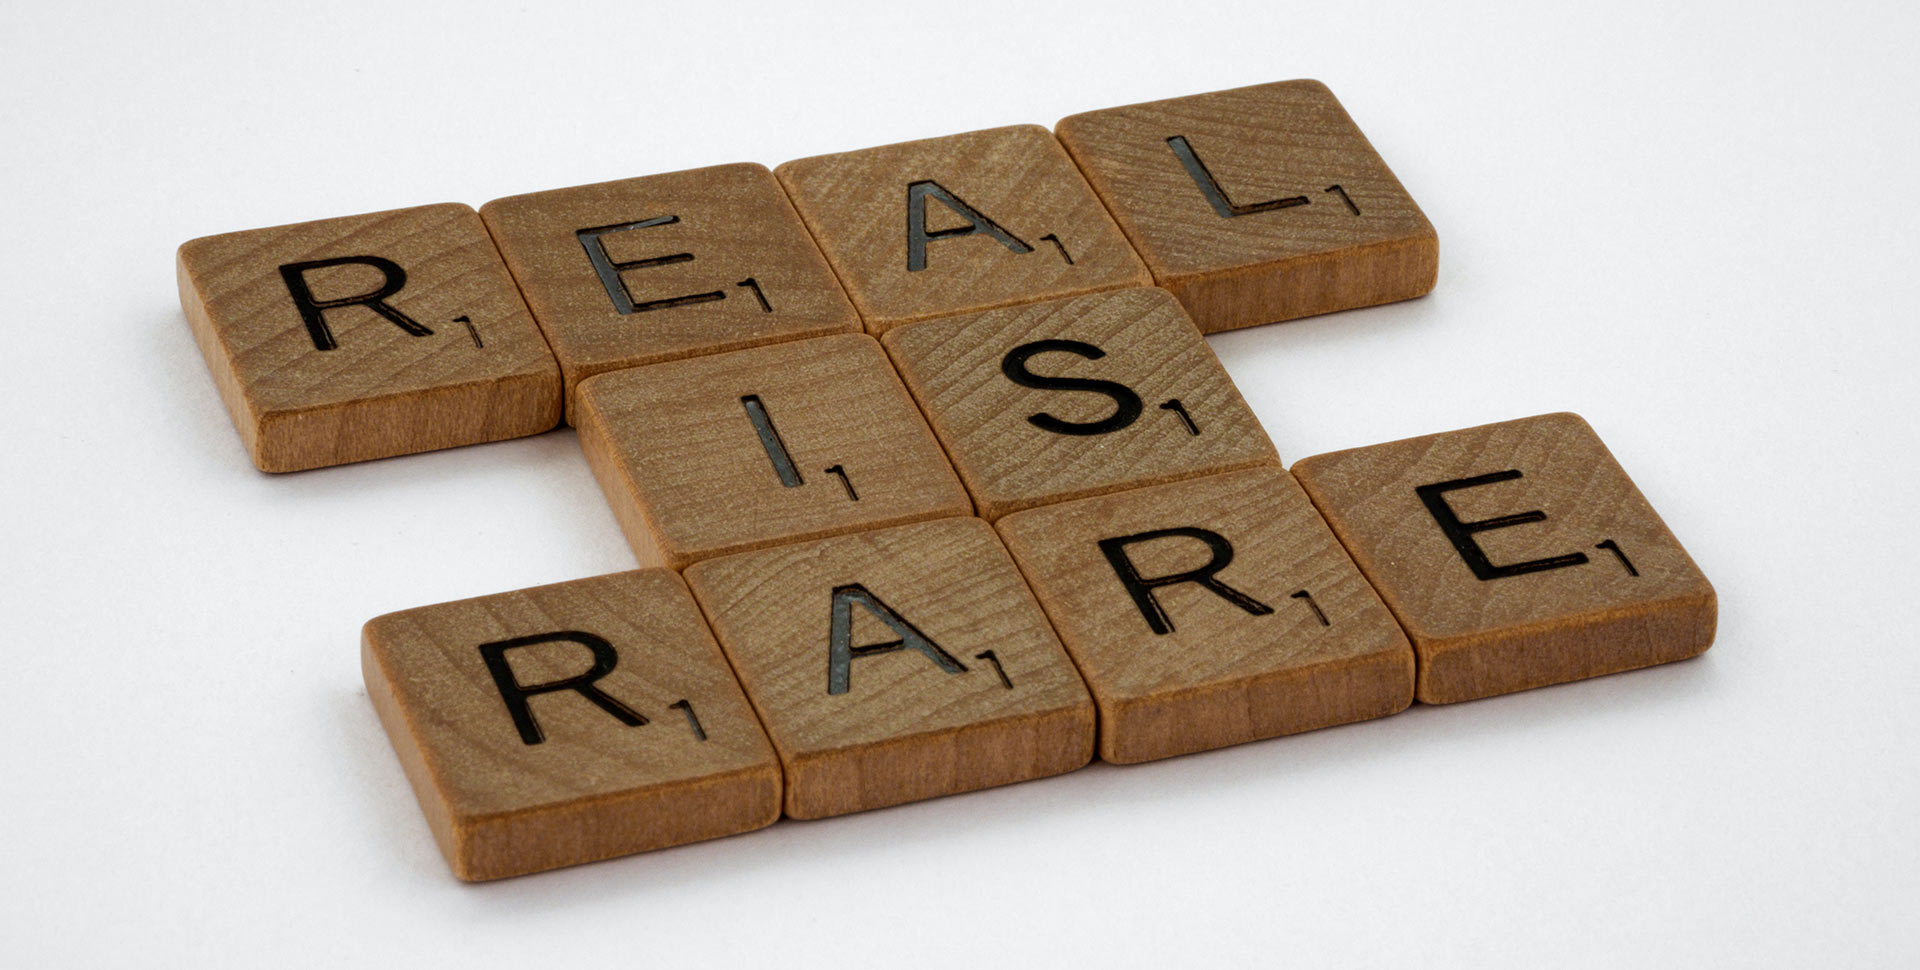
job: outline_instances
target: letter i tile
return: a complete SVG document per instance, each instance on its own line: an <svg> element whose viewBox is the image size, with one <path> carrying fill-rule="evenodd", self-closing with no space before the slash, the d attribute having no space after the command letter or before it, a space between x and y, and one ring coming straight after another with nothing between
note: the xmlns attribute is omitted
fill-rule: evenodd
<svg viewBox="0 0 1920 970"><path fill-rule="evenodd" d="M456 876L468 880L494 879L743 832L770 824L779 817L782 778L773 751L681 578L669 570L645 569L391 613L368 622L363 633L363 669L368 690L431 827Z"/></svg>
<svg viewBox="0 0 1920 970"><path fill-rule="evenodd" d="M995 523L1088 684L1100 711L1099 755L1110 762L1133 763L1397 713L1413 701L1414 656L1397 623L1289 474L1277 468L1258 468L1087 498L1014 513Z"/></svg>
<svg viewBox="0 0 1920 970"><path fill-rule="evenodd" d="M181 304L230 414L255 464L264 471L285 472L535 434L553 428L560 419L560 374L554 359L475 210L462 204L441 204L204 237L182 244L177 258Z"/></svg>
<svg viewBox="0 0 1920 970"><path fill-rule="evenodd" d="M1093 753L1096 715L1087 690L992 527L977 518L955 518L848 535L707 560L690 567L685 574L770 735L786 773L786 813L797 818L819 818L1063 773L1087 764Z"/></svg>
<svg viewBox="0 0 1920 970"><path fill-rule="evenodd" d="M971 512L971 504L933 435L878 344L865 334L843 334L674 361L597 375L584 382L579 393L579 436L583 449L641 564L681 569L697 560L774 544Z"/></svg>
<svg viewBox="0 0 1920 970"><path fill-rule="evenodd" d="M1714 589L1587 423L1575 414L1550 414L1321 455L1299 461L1292 471L1409 635L1418 659L1417 698L1426 704L1461 701L1689 658L1707 650L1715 634L1716 600Z"/></svg>

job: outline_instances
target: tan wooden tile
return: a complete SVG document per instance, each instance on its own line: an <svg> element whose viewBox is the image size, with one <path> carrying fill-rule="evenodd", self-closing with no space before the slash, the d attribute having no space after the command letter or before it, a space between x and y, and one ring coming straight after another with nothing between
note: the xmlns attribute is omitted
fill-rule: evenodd
<svg viewBox="0 0 1920 970"><path fill-rule="evenodd" d="M896 325L941 315L1149 283L1151 278L1060 145L1045 128L1026 124L789 161L775 170L872 333L882 333Z"/></svg>
<svg viewBox="0 0 1920 970"><path fill-rule="evenodd" d="M917 323L888 333L883 340L974 499L979 514L990 519L1040 504L1279 461L1271 442L1206 343L1170 295L1155 288L1134 288Z"/></svg>
<svg viewBox="0 0 1920 970"><path fill-rule="evenodd" d="M1585 421L1562 412L1316 456L1296 463L1293 472L1408 633L1419 659L1417 698L1426 703L1455 702L1684 659L1706 651L1714 636L1717 604L1713 588Z"/></svg>
<svg viewBox="0 0 1920 970"><path fill-rule="evenodd" d="M971 514L972 507L936 441L875 340L861 333L736 351L602 374L584 382L578 396L580 442L642 565L685 566L699 559L780 543L937 517Z"/></svg>
<svg viewBox="0 0 1920 970"><path fill-rule="evenodd" d="M1439 245L1433 227L1329 90L1318 82L1302 79L1083 113L1058 122L1059 136L1161 285L1176 293L1205 333L1418 297L1434 288Z"/></svg>
<svg viewBox="0 0 1920 970"><path fill-rule="evenodd" d="M704 561L685 573L779 753L786 777L786 813L797 818L825 817L1068 772L1089 762L1096 732L1093 703L1049 624L990 526L975 518L957 518L848 535Z"/></svg>
<svg viewBox="0 0 1920 970"><path fill-rule="evenodd" d="M585 377L616 369L794 339L862 330L860 320L772 174L763 166L746 162L495 199L480 212L561 364L570 397Z"/></svg>
<svg viewBox="0 0 1920 970"><path fill-rule="evenodd" d="M366 686L442 850L460 879L499 878L748 831L778 819L782 778L774 752L679 575L667 570L644 569L386 614L365 624L362 655Z"/></svg>
<svg viewBox="0 0 1920 970"><path fill-rule="evenodd" d="M441 204L203 237L181 245L177 260L181 304L231 415L256 465L267 472L285 472L522 436L552 429L560 419L560 377L555 361L475 211L466 205Z"/></svg>
<svg viewBox="0 0 1920 970"><path fill-rule="evenodd" d="M995 524L1091 690L1100 714L1099 754L1108 762L1133 763L1388 715L1404 710L1413 700L1415 659L1404 633L1290 475L1277 468L1259 468L1106 495L1014 513Z"/></svg>

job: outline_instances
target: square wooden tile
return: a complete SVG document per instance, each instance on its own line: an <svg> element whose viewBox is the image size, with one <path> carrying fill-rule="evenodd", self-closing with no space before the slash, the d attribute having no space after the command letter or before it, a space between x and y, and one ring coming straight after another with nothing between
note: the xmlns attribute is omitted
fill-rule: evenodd
<svg viewBox="0 0 1920 970"><path fill-rule="evenodd" d="M775 171L873 334L913 320L1152 282L1150 276L1058 142L1045 128L1025 124L789 161Z"/></svg>
<svg viewBox="0 0 1920 970"><path fill-rule="evenodd" d="M1409 634L1419 662L1417 698L1444 704L1694 657L1708 648L1714 636L1717 604L1713 588L1585 421L1562 412L1316 456L1298 462L1292 471Z"/></svg>
<svg viewBox="0 0 1920 970"><path fill-rule="evenodd" d="M860 320L770 170L746 162L495 199L480 212L559 360L571 400L578 383L590 375L616 369L794 339L862 330Z"/></svg>
<svg viewBox="0 0 1920 970"><path fill-rule="evenodd" d="M974 499L979 514L990 519L1036 505L1279 461L1271 442L1209 347L1172 297L1158 288L1135 288L922 322L890 332L883 340Z"/></svg>
<svg viewBox="0 0 1920 970"><path fill-rule="evenodd" d="M1434 287L1439 246L1432 226L1330 91L1320 82L1301 79L1089 112L1065 118L1056 125L1059 137L1145 261L1158 284L1176 293L1205 333L1424 296Z"/></svg>
<svg viewBox="0 0 1920 970"><path fill-rule="evenodd" d="M373 619L364 628L362 656L366 686L444 854L460 879L493 879L743 832L770 824L780 816L781 774L773 751L681 578L669 570L645 569L402 611Z"/></svg>
<svg viewBox="0 0 1920 970"><path fill-rule="evenodd" d="M995 524L1091 690L1100 714L1099 754L1108 762L1133 763L1388 715L1404 710L1413 700L1415 659L1404 633L1290 475L1277 468L1258 468L1084 499L1015 513Z"/></svg>
<svg viewBox="0 0 1920 970"><path fill-rule="evenodd" d="M552 355L475 211L464 204L440 204L203 237L179 247L177 265L182 307L253 462L264 471L286 472L528 435L552 429L560 419L560 375Z"/></svg>
<svg viewBox="0 0 1920 970"><path fill-rule="evenodd" d="M825 817L1067 772L1087 764L1093 753L1096 715L1087 691L1017 569L989 525L979 519L959 518L841 536L700 562L685 573L777 749L786 774L786 813L797 818Z"/></svg>
<svg viewBox="0 0 1920 970"><path fill-rule="evenodd" d="M937 517L972 514L972 507L933 435L875 340L861 333L730 352L603 374L584 381L578 395L580 442L642 565L686 566L695 560L780 543Z"/></svg>

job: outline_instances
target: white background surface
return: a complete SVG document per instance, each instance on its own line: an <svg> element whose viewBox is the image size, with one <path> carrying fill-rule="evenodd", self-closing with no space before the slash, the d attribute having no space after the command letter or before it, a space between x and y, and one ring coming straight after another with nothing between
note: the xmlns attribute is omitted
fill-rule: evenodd
<svg viewBox="0 0 1920 970"><path fill-rule="evenodd" d="M777 966L1590 966L1913 966L1920 957L1915 608L1916 293L1916 16L1910 4L1436 4L1112 3L1089 15L1035 3L812 5L412 5L340 1L299 5L8 3L0 12L0 408L4 689L0 725L0 962L10 966ZM1329 82L1440 231L1441 282L1428 299L1213 338L1285 458L1552 410L1578 410L1592 422L1720 590L1720 640L1692 662L1124 769L1099 764L1065 777L481 886L458 885L444 866L363 691L356 659L359 623L390 610L628 568L633 562L570 433L271 478L250 467L177 308L172 249L197 235L437 201L460 201L732 161L785 159L1298 76Z"/></svg>

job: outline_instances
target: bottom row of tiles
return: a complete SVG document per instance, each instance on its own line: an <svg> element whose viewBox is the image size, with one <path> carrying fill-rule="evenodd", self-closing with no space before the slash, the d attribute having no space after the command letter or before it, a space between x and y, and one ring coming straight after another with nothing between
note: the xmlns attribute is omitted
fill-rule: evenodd
<svg viewBox="0 0 1920 970"><path fill-rule="evenodd" d="M461 879L492 879L747 831L789 817L819 818L1072 771L1093 759L1138 762L1392 714L1413 703L1462 700L1690 657L1712 642L1715 593L1583 420L1550 415L1305 459L1290 474L1276 466L1176 482L1033 509L1000 519L948 518L725 556L675 571L639 570L387 614L365 625L362 662L369 691L443 850Z"/></svg>

